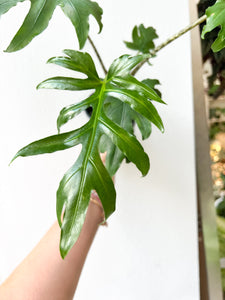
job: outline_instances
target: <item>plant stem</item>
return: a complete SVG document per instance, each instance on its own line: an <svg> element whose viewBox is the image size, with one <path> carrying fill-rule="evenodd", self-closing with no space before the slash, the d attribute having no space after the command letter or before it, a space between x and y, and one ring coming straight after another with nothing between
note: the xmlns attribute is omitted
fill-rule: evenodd
<svg viewBox="0 0 225 300"><path fill-rule="evenodd" d="M197 26L202 23L208 18L206 17L208 16L204 15L201 17L193 23L181 30L180 31L169 38L164 42L155 48L156 49L152 52L152 56L153 56L159 51L163 48L165 47L172 42ZM148 60L149 59L147 59L143 61L133 70L132 75L135 75L140 69Z"/></svg>
<svg viewBox="0 0 225 300"><path fill-rule="evenodd" d="M196 21L190 25L186 27L180 31L179 32L168 39L163 43L159 45L159 46L155 48L155 53L159 51L166 46L184 34L197 26L205 21L207 17L208 16L204 15L201 17Z"/></svg>
<svg viewBox="0 0 225 300"><path fill-rule="evenodd" d="M105 74L106 76L107 72L107 71L100 55L94 43L90 37L89 35L88 38L88 39L91 45L92 46L95 53L98 59Z"/></svg>

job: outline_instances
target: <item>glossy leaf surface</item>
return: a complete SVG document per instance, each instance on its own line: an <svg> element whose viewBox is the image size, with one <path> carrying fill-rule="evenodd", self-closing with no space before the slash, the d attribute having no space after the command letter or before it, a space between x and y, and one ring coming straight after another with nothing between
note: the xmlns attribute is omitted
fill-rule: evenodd
<svg viewBox="0 0 225 300"><path fill-rule="evenodd" d="M141 88L141 92L129 88L127 84L125 89L123 79L129 78L129 74L134 67L147 56L143 55L135 56L123 56L113 62L110 68L110 74L103 81L99 77L91 57L86 53L66 49L66 57L51 58L49 62L86 74L86 79L59 77L55 77L45 80L37 88L45 88L74 90L91 88L95 90L93 94L79 103L68 106L60 112L57 122L58 129L86 108L92 107L93 111L90 120L83 126L73 131L48 137L32 143L18 151L14 158L21 156L27 156L63 150L81 144L82 150L76 162L65 174L60 183L57 193L57 213L58 221L61 226L61 236L60 249L62 257L66 255L78 238L83 225L92 189L96 190L102 202L106 219L115 211L115 200L116 194L111 176L119 166L124 157L135 164L144 177L149 169L149 159L142 146L133 134L132 119L136 120L140 127L144 124L143 117L151 121L163 131L163 124L155 108L148 98L149 93L156 98L156 93L146 87L143 92L143 83L132 81L132 86L137 85ZM114 146L114 152L108 152L109 157L114 155L116 150L118 157L113 170L104 166L100 158L100 150L103 136L108 138ZM117 112L122 103L124 111L118 116L112 112L111 108ZM127 113L130 119L124 121L123 118ZM115 99L108 96L112 93ZM63 213L63 223L60 222ZM156 99L161 102L160 98Z"/></svg>
<svg viewBox="0 0 225 300"><path fill-rule="evenodd" d="M152 125L150 121L140 114L132 110L129 105L114 98L108 97L105 102L105 111L108 117L131 134L134 134L134 124L136 123L142 135L142 140L147 139L150 135L152 131ZM106 163L106 167L112 177L119 168L121 163L126 156L113 144L107 136L103 136L101 140L101 151L103 152L107 151ZM160 98L161 95L160 91L155 88L155 86L161 83L156 79L144 79L141 83L151 88L151 92L153 91L157 93ZM136 86L127 85L131 88ZM140 83L138 81L138 86ZM128 162L130 160L126 159Z"/></svg>
<svg viewBox="0 0 225 300"><path fill-rule="evenodd" d="M136 50L142 53L149 53L150 51L151 50L155 48L154 42L154 39L158 38L158 34L157 36L155 29L153 27L149 27L145 28L143 24L142 24L138 26L135 26L132 32L132 42L125 42L126 46L131 49L134 50Z"/></svg>
<svg viewBox="0 0 225 300"><path fill-rule="evenodd" d="M212 50L215 52L219 51L225 47L225 17L224 19L225 11L225 0L217 0L217 2L206 10L207 19L207 23L206 24L203 28L202 35L203 40L205 38L204 37L207 32L211 32L213 29L219 26L220 28L220 32L219 30L218 36L212 45Z"/></svg>
<svg viewBox="0 0 225 300"><path fill-rule="evenodd" d="M96 20L99 26L99 32L102 28L101 16L102 18L102 10L97 3L89 0L50 0L30 0L31 3L29 11L25 18L24 22L14 37L10 44L6 50L6 52L13 52L19 50L23 48L30 43L33 38L43 32L47 27L55 9L58 5L61 7L64 13L70 20L75 28L79 43L80 48L83 48L88 36L89 28L89 16L92 15ZM11 7L15 6L19 2L23 1L10 1L0 0L0 15L6 13Z"/></svg>
<svg viewBox="0 0 225 300"><path fill-rule="evenodd" d="M113 121L118 125L123 128L128 132L132 134L134 133L133 126L133 116L134 112L128 104L122 102L116 98L108 97L105 102L105 112L108 118ZM124 154L111 140L106 134L101 139L100 143L100 148L102 152L107 152L106 160L105 164L108 171L111 176L113 176L119 168L121 163L126 156Z"/></svg>

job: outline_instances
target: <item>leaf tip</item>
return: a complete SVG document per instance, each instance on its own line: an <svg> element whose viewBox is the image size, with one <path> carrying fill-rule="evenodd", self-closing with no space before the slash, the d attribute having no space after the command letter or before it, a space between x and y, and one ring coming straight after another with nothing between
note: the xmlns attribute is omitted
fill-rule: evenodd
<svg viewBox="0 0 225 300"><path fill-rule="evenodd" d="M160 126L160 130L163 134L165 131L165 129L163 123L161 127Z"/></svg>
<svg viewBox="0 0 225 300"><path fill-rule="evenodd" d="M11 165L15 159L19 156L18 153L12 158L13 159L9 162L8 166L12 166Z"/></svg>
<svg viewBox="0 0 225 300"><path fill-rule="evenodd" d="M40 83L36 86L36 90L38 90L42 88L42 82Z"/></svg>
<svg viewBox="0 0 225 300"><path fill-rule="evenodd" d="M69 251L67 251L60 246L60 254L63 260L64 260L68 252Z"/></svg>
<svg viewBox="0 0 225 300"><path fill-rule="evenodd" d="M54 58L55 57L52 57L48 59L46 63L49 64L53 62Z"/></svg>
<svg viewBox="0 0 225 300"><path fill-rule="evenodd" d="M147 158L147 161L145 163L145 169L143 170L142 168L142 177L145 177L148 173L150 169L150 161L148 156L146 154Z"/></svg>

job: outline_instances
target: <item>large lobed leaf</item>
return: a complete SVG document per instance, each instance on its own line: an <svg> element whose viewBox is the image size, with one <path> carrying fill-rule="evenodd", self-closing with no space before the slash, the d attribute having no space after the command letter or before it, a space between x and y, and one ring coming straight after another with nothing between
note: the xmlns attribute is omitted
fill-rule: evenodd
<svg viewBox="0 0 225 300"><path fill-rule="evenodd" d="M75 28L79 43L80 48L83 48L88 36L89 28L89 16L92 14L98 23L100 32L103 26L101 20L102 14L102 10L97 3L89 0L30 0L31 3L29 11L22 25L14 37L10 44L6 50L6 52L13 52L19 50L23 48L30 43L33 38L43 32L47 27L55 9L58 6L60 6L64 13L70 20ZM23 2L25 0L0 0L0 16L5 13L19 2Z"/></svg>
<svg viewBox="0 0 225 300"><path fill-rule="evenodd" d="M202 36L203 40L205 35L205 34L212 31L215 28L219 26L221 28L218 34L218 36L212 45L212 50L215 52L219 51L225 47L225 0L217 0L215 4L207 9L206 12L207 18L207 22L205 26L203 27Z"/></svg>
<svg viewBox="0 0 225 300"><path fill-rule="evenodd" d="M163 102L151 86L138 81L130 75L131 70L142 60L146 59L146 55L130 56L124 55L113 62L105 79L100 80L93 62L89 54L71 50L64 50L67 56L51 58L49 62L86 74L86 79L59 77L50 78L39 84L37 88L45 88L79 90L88 88L96 90L91 96L79 103L68 106L60 112L57 122L58 129L86 108L92 107L93 111L90 120L83 126L73 131L48 137L32 143L18 151L14 158L21 156L27 156L63 150L82 143L82 150L76 162L65 174L60 183L57 193L57 213L58 221L61 227L61 236L60 249L62 257L66 255L78 238L83 225L92 190L96 190L101 200L105 214L106 219L115 211L115 200L116 194L111 177L118 168L124 157L135 164L144 177L150 168L149 159L142 146L133 134L132 120L136 121L145 138L149 135L149 129L144 129L145 124L153 123L163 132L163 124L151 100ZM102 148L107 148L109 160L115 159L113 167L104 166L100 158L100 152ZM114 146L113 150L108 148L107 138ZM117 116L118 110L122 103L123 112ZM64 218L61 224L62 213Z"/></svg>

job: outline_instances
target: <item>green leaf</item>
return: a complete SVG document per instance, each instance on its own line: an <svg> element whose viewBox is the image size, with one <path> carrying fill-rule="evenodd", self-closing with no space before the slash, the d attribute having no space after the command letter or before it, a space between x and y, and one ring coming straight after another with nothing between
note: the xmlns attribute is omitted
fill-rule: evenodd
<svg viewBox="0 0 225 300"><path fill-rule="evenodd" d="M80 72L87 75L89 77L87 78L95 79L99 79L94 63L91 57L88 53L78 52L80 51L68 50L69 49L62 51L69 57L54 57L48 60L48 63L52 63L72 70Z"/></svg>
<svg viewBox="0 0 225 300"><path fill-rule="evenodd" d="M82 90L95 89L101 85L101 81L98 76L94 63L91 57L88 53L83 53L78 51L70 50L64 50L64 53L69 57L54 57L48 60L48 63L53 63L72 70L77 71L84 74L88 76L88 79L83 79L67 77L54 77L46 80L40 83L37 87L37 89L43 88L46 89L51 89L74 90Z"/></svg>
<svg viewBox="0 0 225 300"><path fill-rule="evenodd" d="M63 11L71 21L74 26L75 29L78 37L80 48L81 49L82 49L87 39L89 30L89 15L93 15L96 20L98 23L99 27L99 31L101 31L103 26L101 20L102 13L103 13L101 8L100 8L96 2L94 2L87 0L60 0L60 7L61 5Z"/></svg>
<svg viewBox="0 0 225 300"><path fill-rule="evenodd" d="M129 133L133 134L133 124L134 126L133 117L133 112L129 105L118 100L116 98L108 97L105 102L104 111L108 118L124 129ZM112 142L108 136L104 135L101 139L100 144L101 148L101 152L107 152L105 164L108 171L111 176L112 176L116 173L120 166L122 161L126 157L120 149Z"/></svg>
<svg viewBox="0 0 225 300"><path fill-rule="evenodd" d="M105 116L103 114L100 120L102 129L105 134L110 137L113 142L125 155L129 160L133 162L142 173L143 177L144 176L148 173L150 165L149 164L149 160L147 155L144 151L142 146L141 145L134 136L130 134L125 130L114 123L109 119Z"/></svg>
<svg viewBox="0 0 225 300"><path fill-rule="evenodd" d="M48 25L49 21L51 18L55 8L57 4L57 0L53 0L49 1L45 0L40 0L36 1L31 1L31 6L29 11L22 25L17 33L6 50L6 52L13 52L21 49L25 47L33 38L41 33Z"/></svg>
<svg viewBox="0 0 225 300"><path fill-rule="evenodd" d="M133 41L131 42L127 42L125 41L126 46L131 49L134 50L136 50L142 53L149 53L149 51L155 48L155 46L153 40L159 37L158 36L156 33L156 31L153 27L149 27L145 28L143 24L142 24L137 27L138 26L135 26L132 32L132 37Z"/></svg>
<svg viewBox="0 0 225 300"><path fill-rule="evenodd" d="M61 229L61 238L60 251L63 258L65 257L68 252L72 247L78 238L84 222L88 205L89 203L91 190L95 189L97 192L102 202L105 213L105 217L108 218L111 213L115 210L115 199L116 195L113 183L110 177L101 161L99 154L94 152L94 151L88 155L84 145L81 153L75 164L64 176L57 192L57 197L61 203L58 203L57 210L59 223L64 203L65 205L65 212Z"/></svg>
<svg viewBox="0 0 225 300"><path fill-rule="evenodd" d="M101 82L96 80L90 79L81 79L66 77L52 77L54 78L50 78L40 83L37 87L37 89L52 89L69 90L73 91L78 90L85 90L94 89L102 84L101 83Z"/></svg>
<svg viewBox="0 0 225 300"><path fill-rule="evenodd" d="M81 152L77 160L65 174L60 183L57 193L57 215L58 221L61 227L61 236L60 249L62 257L65 257L68 252L77 240L84 222L90 197L91 191L96 190L101 200L104 210L106 219L115 209L115 199L116 195L111 176L118 168L123 158L127 157L129 161L134 163L144 176L146 175L150 166L149 159L142 146L133 134L132 119L136 120L140 129L144 132L144 136L148 136L148 131L143 131L144 121L143 117L152 118L157 125L162 127L161 120L153 105L146 97L153 90L149 90L141 83L136 81L131 83L138 86L141 92L126 88L122 88L113 82L114 79L128 78L129 72L135 65L145 58L145 56L129 57L119 59L112 64L111 71L111 79L107 76L103 81L98 78L94 78L92 76L96 77L95 68L88 54L83 55L78 51L65 50L68 57L64 57L52 59L55 63L67 68L73 69L87 75L87 79L60 77L48 78L37 87L42 88L68 89L75 90L93 88L95 90L94 94L79 103L70 106L63 109L60 113L57 124L59 128L78 114L83 110L89 107L93 109L90 120L83 126L73 131L48 137L32 143L23 148L15 155L14 159L19 156L26 156L53 152L66 149L81 144L82 148ZM103 136L106 136L113 144L114 149L109 154L110 160L115 159L112 167L107 169L101 161L100 154L101 142ZM122 105L123 112L118 116L115 115L119 108L118 103ZM109 98L110 93L115 94L117 99ZM63 213L63 222L60 221ZM121 73L121 78L117 75ZM138 116L141 112L142 116Z"/></svg>
<svg viewBox="0 0 225 300"><path fill-rule="evenodd" d="M147 85L143 82L138 81L137 79L130 75L127 75L129 76L123 78L119 77L114 77L112 81L118 85L124 88L128 88L131 90L135 90L143 94L146 98L165 104L165 102L159 97L158 93L155 92L153 88L151 88L147 83Z"/></svg>
<svg viewBox="0 0 225 300"><path fill-rule="evenodd" d="M134 121L136 122L138 127L142 134L142 139L146 139L150 136L152 129L151 122L140 114L132 110L129 105L121 101L116 99L117 98L108 97L105 102L105 106L104 110L108 118L124 129L129 133L134 134ZM101 152L107 152L105 164L108 171L111 176L112 176L116 173L120 166L122 161L126 157L123 152L119 150L107 136L103 136L101 140Z"/></svg>
<svg viewBox="0 0 225 300"><path fill-rule="evenodd" d="M142 138L143 140L148 138L151 134L152 130L152 126L150 121L146 118L140 114L136 112L134 112L134 119L137 124L138 127L142 135Z"/></svg>
<svg viewBox="0 0 225 300"><path fill-rule="evenodd" d="M159 80L155 79L148 79L150 78L142 80L142 84L143 83L149 87L153 89L154 89L154 90L158 95L161 99L161 93L158 89L157 90L155 86L157 85L161 85L160 84Z"/></svg>
<svg viewBox="0 0 225 300"><path fill-rule="evenodd" d="M36 155L46 153L50 153L58 151L67 149L73 147L82 142L83 135L89 130L90 125L88 122L87 124L80 128L66 133L50 136L48 137L31 143L19 150L13 158L11 162L20 156L23 157Z"/></svg>
<svg viewBox="0 0 225 300"><path fill-rule="evenodd" d="M7 12L8 10L12 8L12 7L17 5L17 3L26 1L24 0L0 0L0 16Z"/></svg>
<svg viewBox="0 0 225 300"><path fill-rule="evenodd" d="M55 9L59 5L62 9L65 14L71 21L76 31L79 43L80 48L83 48L88 36L89 28L89 16L93 15L99 25L99 32L102 28L101 15L102 17L102 10L97 3L89 0L50 0L30 0L31 4L30 9L22 25L14 37L10 44L6 50L6 52L13 52L19 50L23 48L30 43L33 38L43 32L47 27ZM6 12L13 6L22 1L9 1L1 0L0 5L0 15Z"/></svg>
<svg viewBox="0 0 225 300"><path fill-rule="evenodd" d="M124 55L114 60L114 61L110 67L108 73L107 79L109 80L113 77L122 77L127 76L134 67L142 61L148 58L150 58L150 55L146 54L142 55L132 56L128 55Z"/></svg>
<svg viewBox="0 0 225 300"><path fill-rule="evenodd" d="M203 29L201 37L204 39L204 37L206 33L211 31L215 28L219 26L221 27L220 32L219 30L218 36L214 42L211 47L214 52L215 52L219 51L225 47L225 0L217 0L215 4L207 9L206 12L207 18L207 22Z"/></svg>
<svg viewBox="0 0 225 300"><path fill-rule="evenodd" d="M58 117L57 122L57 126L58 132L59 132L62 125L66 124L66 123L84 110L90 107L95 100L97 100L98 96L99 95L93 94L88 98L74 105L70 105L62 109Z"/></svg>
<svg viewBox="0 0 225 300"><path fill-rule="evenodd" d="M163 132L164 132L164 127L161 119L156 109L152 103L144 96L139 94L138 92L134 90L122 89L118 89L115 87L111 86L106 88L106 93L107 91L108 95L119 99L124 102L129 104L130 105L132 109L141 114L150 121L154 124Z"/></svg>

